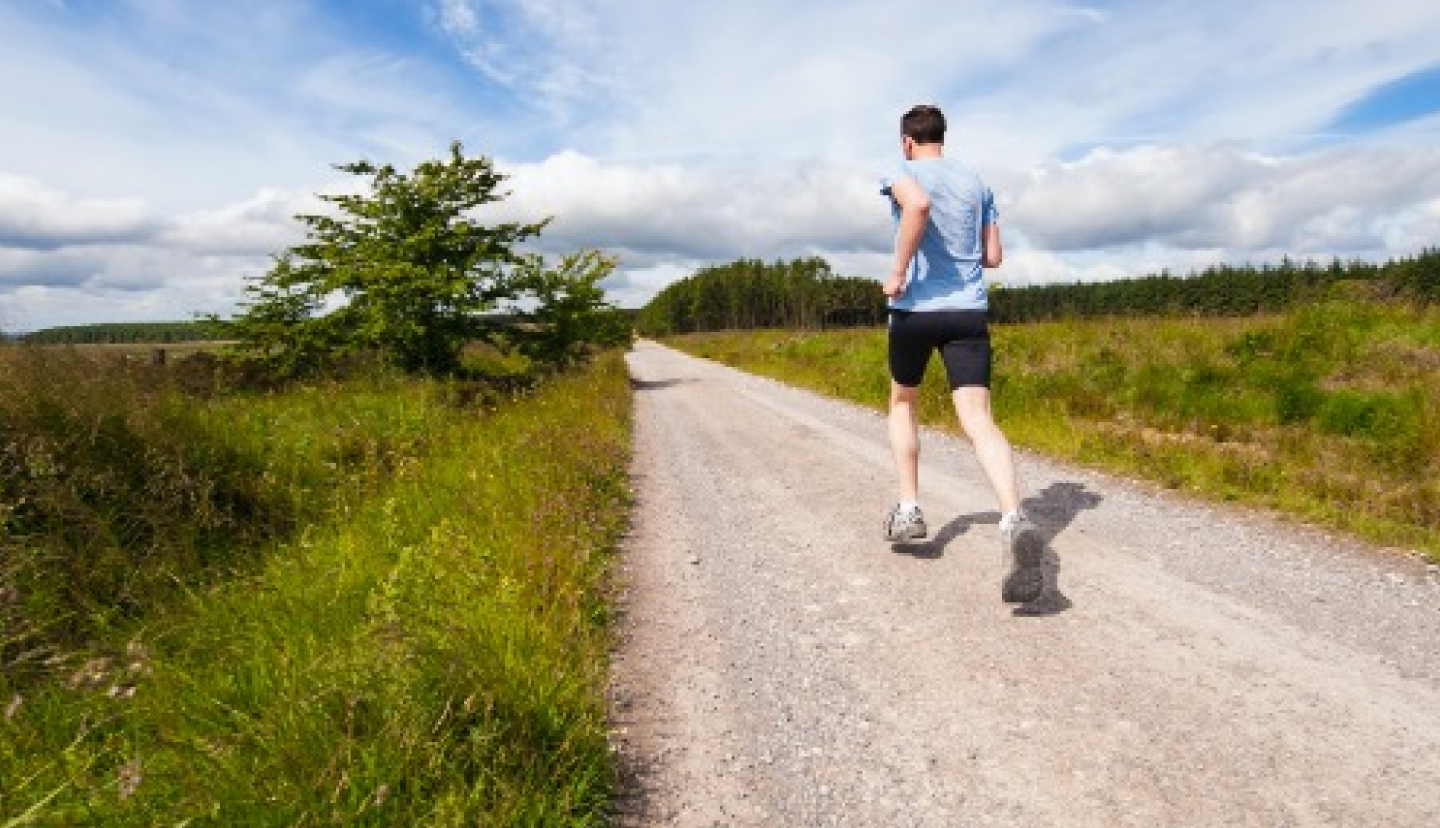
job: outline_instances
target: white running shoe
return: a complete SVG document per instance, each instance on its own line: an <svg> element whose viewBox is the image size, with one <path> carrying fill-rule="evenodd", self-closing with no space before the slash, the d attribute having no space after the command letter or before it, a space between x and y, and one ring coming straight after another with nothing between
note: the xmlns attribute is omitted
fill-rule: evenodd
<svg viewBox="0 0 1440 828"><path fill-rule="evenodd" d="M1002 582L1002 600L1011 603L1030 603L1039 599L1046 591L1045 540L1038 528L1023 512L1007 527L1002 527L1001 536L1003 561L1006 572Z"/></svg>
<svg viewBox="0 0 1440 828"><path fill-rule="evenodd" d="M896 504L886 515L883 522L883 529L886 540L896 542L926 538L928 531L922 513L918 506L907 509L903 509L900 504Z"/></svg>

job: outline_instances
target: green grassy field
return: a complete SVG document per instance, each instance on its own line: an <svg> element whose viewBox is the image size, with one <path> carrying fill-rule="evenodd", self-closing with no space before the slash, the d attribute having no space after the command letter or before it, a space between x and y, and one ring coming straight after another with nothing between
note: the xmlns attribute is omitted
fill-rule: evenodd
<svg viewBox="0 0 1440 828"><path fill-rule="evenodd" d="M1440 561L1440 311L1353 300L1312 304L1282 315L1240 319L1105 320L992 326L996 358L995 405L998 419L1016 444L1084 464L1150 480L1197 495L1269 508L1389 545L1422 551ZM758 331L689 335L667 341L687 351L883 410L888 392L883 329L824 332ZM921 414L932 425L955 428L942 370L935 361L922 391Z"/></svg>
<svg viewBox="0 0 1440 828"><path fill-rule="evenodd" d="M0 622L0 826L43 825L603 825L613 786L603 696L610 631L604 583L627 513L630 392L622 361L611 353L581 375L561 377L514 399L474 394L462 385L382 378L195 399L156 382L153 371L103 368L84 355L0 349Z"/></svg>

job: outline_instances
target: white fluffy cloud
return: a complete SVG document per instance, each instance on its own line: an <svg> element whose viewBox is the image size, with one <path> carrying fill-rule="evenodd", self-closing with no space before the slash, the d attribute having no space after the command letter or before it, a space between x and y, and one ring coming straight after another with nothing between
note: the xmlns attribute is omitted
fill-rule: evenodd
<svg viewBox="0 0 1440 828"><path fill-rule="evenodd" d="M262 274L270 263L266 257L205 255L153 245L100 245L49 252L42 256L33 251L19 251L0 248L0 330L10 332L36 329L33 319L44 319L44 327L102 321L186 320L200 313L228 313L241 298L244 279Z"/></svg>
<svg viewBox="0 0 1440 828"><path fill-rule="evenodd" d="M741 171L688 167L672 164L642 166L606 163L567 150L536 164L505 165L513 195L496 208L496 215L522 221L554 216L543 237L543 249L561 251L578 247L602 247L622 254L633 266L648 267L662 262L727 260L742 257L769 258L864 247L883 237L886 217L875 176L819 162L808 165Z"/></svg>
<svg viewBox="0 0 1440 828"><path fill-rule="evenodd" d="M99 264L93 252L72 250L56 251L45 251L11 248L0 246L0 300L9 291L32 285L59 288L69 288L81 286L97 271Z"/></svg>
<svg viewBox="0 0 1440 828"><path fill-rule="evenodd" d="M246 201L212 210L197 211L180 215L172 221L160 238L160 243L167 247L194 253L225 256L271 256L304 240L304 228L294 216L324 212L328 206L316 196L267 188L262 190Z"/></svg>
<svg viewBox="0 0 1440 828"><path fill-rule="evenodd" d="M1224 250L1240 255L1278 251L1315 256L1359 254L1373 256L1408 252L1440 192L1440 150L1429 147L1354 146L1285 157L1265 157L1233 145L1171 146L1096 151L1075 162L1046 164L1017 179L1009 218L1032 245L1061 252L1159 244L1181 250Z"/></svg>
<svg viewBox="0 0 1440 828"><path fill-rule="evenodd" d="M101 320L185 319L202 312L228 313L240 299L245 281L266 271L272 255L303 239L303 229L292 216L325 209L317 197L266 189L240 203L168 217L156 216L137 200L110 201L79 199L28 179L0 176L0 330L33 329L38 318L47 326Z"/></svg>
<svg viewBox="0 0 1440 828"><path fill-rule="evenodd" d="M140 198L98 199L79 197L48 186L31 178L0 172L0 245L13 248L53 249L77 245L139 240L153 234L159 225Z"/></svg>

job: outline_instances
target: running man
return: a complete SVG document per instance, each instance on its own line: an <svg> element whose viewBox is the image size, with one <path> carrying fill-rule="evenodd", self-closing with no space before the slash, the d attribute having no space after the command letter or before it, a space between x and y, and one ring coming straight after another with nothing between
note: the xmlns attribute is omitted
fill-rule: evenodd
<svg viewBox="0 0 1440 828"><path fill-rule="evenodd" d="M1012 448L992 418L990 392L992 356L987 324L988 299L982 270L1000 266L1002 254L997 212L990 189L963 163L943 156L946 121L939 108L920 104L901 118L902 165L896 178L885 181L881 193L888 196L897 225L893 264L882 289L889 299L888 359L892 378L888 430L899 476L900 500L884 518L884 533L892 543L927 537L927 528L918 503L919 438L915 407L919 388L932 352L938 349L946 370L958 419L998 500L1002 512L1000 535L1006 565L1001 597L1007 602L1030 603L1045 593L1044 538L1022 510Z"/></svg>

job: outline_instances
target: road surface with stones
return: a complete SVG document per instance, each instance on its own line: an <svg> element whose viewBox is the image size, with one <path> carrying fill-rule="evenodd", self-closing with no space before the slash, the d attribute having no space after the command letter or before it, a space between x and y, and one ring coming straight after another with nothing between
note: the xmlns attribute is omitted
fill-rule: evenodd
<svg viewBox="0 0 1440 828"><path fill-rule="evenodd" d="M881 416L643 342L628 356L636 395L635 522L619 572L622 636L613 662L612 723L625 783L617 822L630 826L1104 826L1367 826L1440 827L1440 576L1422 561L1252 512L1192 502L1155 488L1020 454L1027 509L1051 541L1065 598L1038 615L1018 616L999 599L1000 563L995 503L963 441L927 431L922 440L922 500L932 532L928 541L893 546L880 539L880 518L892 499L893 472Z"/></svg>

